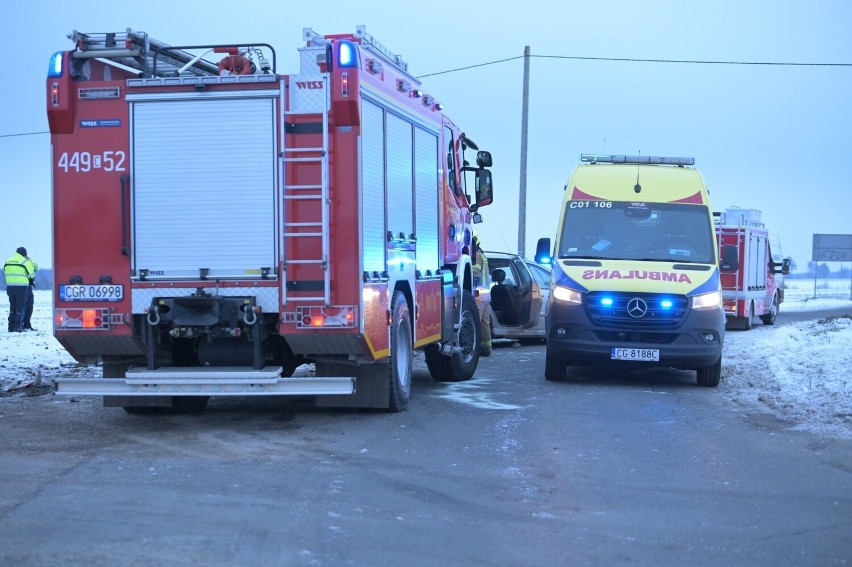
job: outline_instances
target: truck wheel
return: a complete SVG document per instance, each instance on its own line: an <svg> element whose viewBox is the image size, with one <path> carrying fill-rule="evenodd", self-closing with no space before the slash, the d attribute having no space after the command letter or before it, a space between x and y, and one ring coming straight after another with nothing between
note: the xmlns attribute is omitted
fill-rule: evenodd
<svg viewBox="0 0 852 567"><path fill-rule="evenodd" d="M552 354L549 349L546 351L545 368L545 377L547 381L563 381L567 379L567 370L565 361Z"/></svg>
<svg viewBox="0 0 852 567"><path fill-rule="evenodd" d="M750 301L748 311L745 316L744 329L748 330L752 329L753 325L754 313L754 303Z"/></svg>
<svg viewBox="0 0 852 567"><path fill-rule="evenodd" d="M400 291L395 291L392 306L392 321L390 341L391 354L390 361L390 383L389 406L390 411L397 412L405 410L410 397L412 378L413 354L413 339L411 325L410 314L405 295Z"/></svg>
<svg viewBox="0 0 852 567"><path fill-rule="evenodd" d="M762 321L765 325L773 325L776 320L779 306L778 305L777 296L773 296L773 298L769 313L760 317Z"/></svg>
<svg viewBox="0 0 852 567"><path fill-rule="evenodd" d="M701 386L710 387L715 387L719 384L721 376L721 356L720 359L715 363L697 370L697 384Z"/></svg>
<svg viewBox="0 0 852 567"><path fill-rule="evenodd" d="M461 309L461 326L459 330L459 341L461 348L461 352L456 352L449 356L443 355L435 344L429 345L425 350L426 361L430 374L435 381L455 382L469 380L473 375L478 364L479 353L478 348L480 337L480 326L475 300L470 291L465 290L462 294Z"/></svg>

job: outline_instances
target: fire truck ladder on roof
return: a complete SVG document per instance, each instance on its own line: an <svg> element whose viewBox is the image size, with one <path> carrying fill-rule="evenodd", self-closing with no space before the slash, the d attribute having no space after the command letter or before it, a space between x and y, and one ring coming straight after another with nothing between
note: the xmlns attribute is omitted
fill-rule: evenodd
<svg viewBox="0 0 852 567"><path fill-rule="evenodd" d="M297 141L295 145L283 144L282 161L283 214L284 226L284 270L283 303L287 303L289 294L295 292L318 291L323 295L291 295L290 298L302 301L322 301L324 305L330 305L329 234L329 125L328 106L326 102L321 113L322 142L320 147L310 147L298 145L303 136L298 134L300 128L309 127L313 124L287 120L299 116L316 115L316 112L300 112L287 109L283 113L287 131L292 134L289 139ZM293 171L298 163L303 168L302 175L319 180L318 184L292 184L287 176L288 170ZM306 208L314 212L310 218L300 214L297 219L294 211L297 202L316 202L319 206ZM321 286L317 279L301 277L295 280L295 274L318 273L314 270L303 269L307 264L319 267L322 271ZM304 249L317 250L316 246L304 246L317 239L321 242L319 249L322 255L310 257L302 254ZM324 77L322 99L328 100L328 78Z"/></svg>

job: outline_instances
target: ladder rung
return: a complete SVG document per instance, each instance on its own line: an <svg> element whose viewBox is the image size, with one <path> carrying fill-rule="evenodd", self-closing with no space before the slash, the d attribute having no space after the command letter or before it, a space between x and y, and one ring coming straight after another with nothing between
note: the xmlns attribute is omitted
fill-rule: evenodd
<svg viewBox="0 0 852 567"><path fill-rule="evenodd" d="M307 184L305 185L285 185L284 188L287 189L299 190L304 189L320 189L323 187L319 184Z"/></svg>
<svg viewBox="0 0 852 567"><path fill-rule="evenodd" d="M319 296L320 297L305 296L301 296L291 295L290 300L309 301L325 301L325 297ZM292 294L295 292L289 292Z"/></svg>
<svg viewBox="0 0 852 567"><path fill-rule="evenodd" d="M322 237L324 233L284 233L285 236L292 237Z"/></svg>
<svg viewBox="0 0 852 567"><path fill-rule="evenodd" d="M286 162L320 162L324 158L320 157L315 157L293 158L282 158Z"/></svg>
<svg viewBox="0 0 852 567"><path fill-rule="evenodd" d="M324 149L320 147L307 147L303 148L299 147L295 148L289 147L282 150L286 153L313 152L324 152Z"/></svg>
<svg viewBox="0 0 852 567"><path fill-rule="evenodd" d="M289 264L319 264L324 263L324 259L304 259L302 260L287 260L286 263Z"/></svg>
<svg viewBox="0 0 852 567"><path fill-rule="evenodd" d="M285 196L284 199L287 200L318 200L322 198L322 195L296 195L294 196Z"/></svg>
<svg viewBox="0 0 852 567"><path fill-rule="evenodd" d="M285 226L290 227L321 227L323 223L319 222L304 222L302 223L285 223Z"/></svg>

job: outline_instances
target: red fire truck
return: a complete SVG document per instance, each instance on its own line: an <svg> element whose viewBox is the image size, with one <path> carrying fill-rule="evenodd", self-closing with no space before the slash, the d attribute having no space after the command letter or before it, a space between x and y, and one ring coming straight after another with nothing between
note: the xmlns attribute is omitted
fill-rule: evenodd
<svg viewBox="0 0 852 567"><path fill-rule="evenodd" d="M765 325L773 325L784 297L783 278L778 276L789 274L790 260L780 258L780 247L776 243L774 254L769 231L761 221L761 212L753 209L730 208L714 215L717 240L722 250L721 280L724 308L728 329L750 329L758 316Z"/></svg>
<svg viewBox="0 0 852 567"><path fill-rule="evenodd" d="M75 48L54 54L47 77L47 113L52 136L54 240L54 335L76 360L103 364L103 378L59 381L56 393L102 395L105 405L137 413L202 410L211 396L276 395L315 396L319 405L405 409L409 401L414 350L423 349L432 378L443 381L469 380L478 366L479 319L472 289L470 250L472 223L482 221L477 209L492 202L491 154L482 150L443 113L441 103L424 91L401 57L384 48L359 26L354 34L320 36L306 27L298 74L278 74L275 50L267 43L170 46L138 31L69 34ZM315 372L293 372L306 361L315 364Z"/></svg>

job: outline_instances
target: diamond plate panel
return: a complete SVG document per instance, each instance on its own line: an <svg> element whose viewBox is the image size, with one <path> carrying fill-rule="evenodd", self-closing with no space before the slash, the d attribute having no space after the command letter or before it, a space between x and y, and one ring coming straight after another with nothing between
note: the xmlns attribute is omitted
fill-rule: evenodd
<svg viewBox="0 0 852 567"><path fill-rule="evenodd" d="M223 288L207 287L203 290L211 295L228 296L255 296L257 305L259 305L265 313L274 313L278 312L279 291L277 287L257 287ZM152 288L148 289L132 289L132 314L143 314L145 308L149 307L154 297L186 297L196 292L195 288Z"/></svg>

